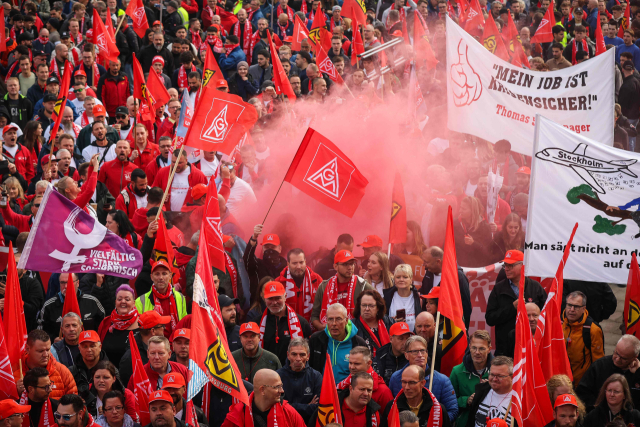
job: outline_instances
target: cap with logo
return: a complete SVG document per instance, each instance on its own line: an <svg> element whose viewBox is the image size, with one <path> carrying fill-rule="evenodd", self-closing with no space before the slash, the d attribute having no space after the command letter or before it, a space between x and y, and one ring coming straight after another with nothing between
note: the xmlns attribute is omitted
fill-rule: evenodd
<svg viewBox="0 0 640 427"><path fill-rule="evenodd" d="M266 284L264 288L264 298L266 299L274 297L283 296L287 293L283 285L280 282L272 281Z"/></svg>
<svg viewBox="0 0 640 427"><path fill-rule="evenodd" d="M179 373L173 373L165 375L163 381L163 389L174 388L180 388L186 385L184 377Z"/></svg>
<svg viewBox="0 0 640 427"><path fill-rule="evenodd" d="M26 413L30 411L31 407L30 405L21 405L11 399L7 399L0 401L0 420L4 420L13 415L16 414Z"/></svg>
<svg viewBox="0 0 640 427"><path fill-rule="evenodd" d="M120 114L125 115L129 115L129 110L124 106L119 106L118 108L117 106L115 113L116 115Z"/></svg>
<svg viewBox="0 0 640 427"><path fill-rule="evenodd" d="M157 268L162 267L166 268L170 271L172 271L172 269L168 262L164 259L160 259L154 263L151 263L152 268L151 270L152 274Z"/></svg>
<svg viewBox="0 0 640 427"><path fill-rule="evenodd" d="M197 200L201 198L207 194L208 187L202 183L195 185L191 190L191 195L194 200Z"/></svg>
<svg viewBox="0 0 640 427"><path fill-rule="evenodd" d="M58 81L57 77L49 77L46 81L46 85L53 84L59 84L59 79Z"/></svg>
<svg viewBox="0 0 640 427"><path fill-rule="evenodd" d="M529 167L525 166L521 166L517 171L516 173L524 174L527 175L531 175L531 171Z"/></svg>
<svg viewBox="0 0 640 427"><path fill-rule="evenodd" d="M221 79L216 82L216 88L221 88L223 87L228 88L228 84L226 80L225 79Z"/></svg>
<svg viewBox="0 0 640 427"><path fill-rule="evenodd" d="M154 310L150 310L145 312L139 316L139 322L142 329L151 329L159 325L164 325L169 324L171 320L170 316L161 316L158 312Z"/></svg>
<svg viewBox="0 0 640 427"><path fill-rule="evenodd" d="M86 72L82 69L81 68L74 72L74 77L78 76L82 76L87 77Z"/></svg>
<svg viewBox="0 0 640 427"><path fill-rule="evenodd" d="M336 264L341 263L345 263L347 262L355 259L355 256L350 251L346 250L342 250L342 251L337 252L334 257L334 263Z"/></svg>
<svg viewBox="0 0 640 427"><path fill-rule="evenodd" d="M509 427L509 426L506 421L500 418L495 418L491 420L490 420L487 422L486 427Z"/></svg>
<svg viewBox="0 0 640 427"><path fill-rule="evenodd" d="M60 38L62 39L66 39L70 38L70 36L68 32L64 32L60 33Z"/></svg>
<svg viewBox="0 0 640 427"><path fill-rule="evenodd" d="M516 250L510 250L506 252L504 260L501 262L508 264L514 264L519 262L523 262L524 256L523 252Z"/></svg>
<svg viewBox="0 0 640 427"><path fill-rule="evenodd" d="M101 116L106 116L106 110L104 106L100 104L97 104L93 107L92 112L94 117Z"/></svg>
<svg viewBox="0 0 640 427"><path fill-rule="evenodd" d="M378 247L382 247L383 245L382 240L379 236L375 235L368 235L361 244L356 245L365 248Z"/></svg>
<svg viewBox="0 0 640 427"><path fill-rule="evenodd" d="M250 332L258 334L260 331L258 326L257 323L253 322L249 322L242 324L238 335L242 335L246 332Z"/></svg>
<svg viewBox="0 0 640 427"><path fill-rule="evenodd" d="M180 338L184 338L190 340L190 329L185 328L181 328L174 331L171 337L171 341L173 341L176 339Z"/></svg>
<svg viewBox="0 0 640 427"><path fill-rule="evenodd" d="M240 300L236 298L236 299L231 298L228 296L224 294L219 294L218 296L218 300L220 308L222 308L237 304L240 304Z"/></svg>
<svg viewBox="0 0 640 427"><path fill-rule="evenodd" d="M41 166L43 166L49 163L50 157L52 162L57 162L60 160L55 157L56 156L51 157L48 153L47 155L43 156L41 160Z"/></svg>
<svg viewBox="0 0 640 427"><path fill-rule="evenodd" d="M153 392L149 400L149 404L162 401L167 402L171 404L173 404L173 399L169 393L165 390L158 390L154 392Z"/></svg>
<svg viewBox="0 0 640 427"><path fill-rule="evenodd" d="M57 100L57 96L50 93L46 93L43 98L43 103L50 102L56 102Z"/></svg>
<svg viewBox="0 0 640 427"><path fill-rule="evenodd" d="M400 336L408 333L412 335L413 335L407 323L405 322L397 322L392 325L389 330L389 336Z"/></svg>
<svg viewBox="0 0 640 427"><path fill-rule="evenodd" d="M156 63L160 63L164 66L165 65L165 61L163 57L158 55L154 57L153 57L152 61L152 65Z"/></svg>
<svg viewBox="0 0 640 427"><path fill-rule="evenodd" d="M278 235L276 234L266 234L263 238L262 245L269 244L277 246L280 245L280 240Z"/></svg>
<svg viewBox="0 0 640 427"><path fill-rule="evenodd" d="M16 131L20 128L15 124L11 123L4 126L3 130L3 134L8 132L11 131Z"/></svg>
<svg viewBox="0 0 640 427"><path fill-rule="evenodd" d="M438 286L431 289L428 294L425 295L421 295L421 298L428 299L439 299L440 289L440 287Z"/></svg>
<svg viewBox="0 0 640 427"><path fill-rule="evenodd" d="M571 394L564 394L557 397L553 408L557 408L561 406L570 405L575 407L578 408L578 405L577 400L575 396Z"/></svg>
<svg viewBox="0 0 640 427"><path fill-rule="evenodd" d="M101 342L100 337L96 331L92 330L87 330L80 333L79 343L87 342L91 342L96 343Z"/></svg>

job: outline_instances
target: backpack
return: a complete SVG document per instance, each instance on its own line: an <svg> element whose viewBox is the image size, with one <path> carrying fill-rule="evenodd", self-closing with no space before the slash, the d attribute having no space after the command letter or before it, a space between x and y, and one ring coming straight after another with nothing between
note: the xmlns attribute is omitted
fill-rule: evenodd
<svg viewBox="0 0 640 427"><path fill-rule="evenodd" d="M583 367L586 360L586 349L589 349L590 364L593 363L591 348L592 343L590 334L591 330L591 326L594 324L600 328L601 330L603 345L604 349L604 334L599 324L589 316L588 316L583 325L582 332L582 336L584 345L583 350Z"/></svg>

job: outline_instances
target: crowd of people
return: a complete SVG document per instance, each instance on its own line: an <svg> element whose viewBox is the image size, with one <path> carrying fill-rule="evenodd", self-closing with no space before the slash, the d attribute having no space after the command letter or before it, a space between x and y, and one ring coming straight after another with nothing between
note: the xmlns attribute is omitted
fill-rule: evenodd
<svg viewBox="0 0 640 427"><path fill-rule="evenodd" d="M187 406L191 310L199 237L209 185L216 185L227 269L213 271L228 346L250 400L248 407L216 387L192 399L199 426L275 427L281 421L290 427L337 426L319 402L328 356L338 392L342 425L352 427L387 427L394 404L402 427L498 427L512 425L515 326L527 222L531 158L512 151L508 140L490 141L446 131L446 15L459 22L463 2L432 0L359 0L367 19L357 25L343 13L341 0L143 1L149 28L141 39L135 31L127 0L28 0L4 5L6 48L0 55L0 138L4 142L0 159L0 226L5 244L12 242L20 258L46 191L57 191L142 253L144 265L138 277L131 281L106 274L18 271L28 336L25 351L14 374L19 400L0 400L0 426L137 427L141 410L149 413L151 427L183 426L190 417ZM405 242L389 246L375 233L357 241L347 229L332 230L335 246L326 249L304 239L292 212L280 215L275 225L249 224L245 217L271 195L282 166L279 139L299 124L330 114L341 114L358 101L357 117L367 121L367 109L385 112L409 98L412 66L428 106L429 124L418 126L400 119L400 138L427 144L427 160L418 158L420 181L406 181L408 222ZM552 72L593 58L596 27L600 25L608 48L616 49L615 145L634 152L640 108L640 18L640 3L595 0L477 2L501 32L511 15L533 70ZM607 356L601 323L616 311L617 301L608 284L565 280L562 308L563 329L572 377L555 375L546 382L556 427L640 425L640 339L625 334ZM464 359L449 373L442 373L444 317L437 326L446 221L448 206L452 206L458 266L479 267L500 263L501 268L486 304L486 329L470 330ZM206 55L213 55L223 75L212 78L215 89L237 95L259 112L250 140L233 155L174 146L184 93L197 96L208 76L203 71ZM156 73L167 88L171 100L156 107L155 121L142 120L133 85L133 54L147 73ZM438 65L426 66L409 44L400 44L360 60L353 52L371 50L413 31L415 25L423 25ZM332 43L327 55L343 85L319 61L314 39L293 35L298 20L310 31L323 12ZM104 61L93 42L93 12L116 29L117 61ZM132 331L152 390L146 409L135 398L130 335ZM533 334L549 290L528 276L523 289L530 326ZM161 211L180 273L153 253ZM467 277L459 267L458 278L464 322L469 331L473 300ZM554 8L553 43L530 43L550 6ZM284 98L274 82L274 57L279 59L297 100ZM489 170L504 177L497 200L490 200ZM75 289L80 313L63 312L67 289ZM418 257L425 272L421 280L407 257ZM65 74L71 73L69 94L59 93ZM56 113L56 101L66 95L66 108ZM61 114L60 128L51 140L56 115Z"/></svg>

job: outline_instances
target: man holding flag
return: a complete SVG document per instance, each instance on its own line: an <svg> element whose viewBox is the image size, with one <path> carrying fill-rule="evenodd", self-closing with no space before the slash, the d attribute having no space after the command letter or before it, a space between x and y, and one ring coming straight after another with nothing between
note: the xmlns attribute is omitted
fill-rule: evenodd
<svg viewBox="0 0 640 427"><path fill-rule="evenodd" d="M495 418L499 418L506 419L508 426L511 421L511 412L505 417L511 406L511 400L514 394L513 387L513 359L505 356L497 356L492 361L488 381L479 383L475 388L475 392L469 410L470 417L467 420L466 427L484 427L488 425L488 421Z"/></svg>

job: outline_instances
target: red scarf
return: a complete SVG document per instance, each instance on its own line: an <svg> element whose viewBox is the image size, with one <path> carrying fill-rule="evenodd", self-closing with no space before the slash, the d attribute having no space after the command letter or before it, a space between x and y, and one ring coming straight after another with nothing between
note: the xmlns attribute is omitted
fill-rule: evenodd
<svg viewBox="0 0 640 427"><path fill-rule="evenodd" d="M43 47L50 41L48 37L46 38L40 36L35 40L38 40L43 46Z"/></svg>
<svg viewBox="0 0 640 427"><path fill-rule="evenodd" d="M433 404L429 414L429 418L426 427L442 427L443 423L443 416L442 409L441 405L431 391L426 387L423 388L426 390L430 396ZM394 411L394 409L397 413L397 401L400 396L403 395L404 391L402 388L394 400L392 408L391 408L389 417L391 418Z"/></svg>
<svg viewBox="0 0 640 427"><path fill-rule="evenodd" d="M24 28L21 29L19 33L16 34L15 27L12 27L10 31L10 38L17 41L17 35L19 35L23 33L25 31ZM42 44L46 44L46 41L45 43ZM40 38L41 37L37 38L40 39Z"/></svg>
<svg viewBox="0 0 640 427"><path fill-rule="evenodd" d="M577 63L576 57L577 51L577 44L575 38L572 42L572 65L576 65ZM585 38L582 41L582 45L583 51L585 51L588 55L589 53L588 46Z"/></svg>
<svg viewBox="0 0 640 427"><path fill-rule="evenodd" d="M164 315L164 311L162 307L162 302L169 303L169 314L171 318L171 330L175 330L178 321L179 321L177 309L177 304L174 297L173 292L173 286L170 284L166 293L167 294L162 295L158 292L154 284L152 287L152 293L154 308L160 315Z"/></svg>
<svg viewBox="0 0 640 427"><path fill-rule="evenodd" d="M306 15L307 13L307 1L305 0L303 0L302 3L301 9L302 13ZM306 19L304 20L306 21ZM306 22L305 23L306 26Z"/></svg>
<svg viewBox="0 0 640 427"><path fill-rule="evenodd" d="M72 39L76 45L77 46L81 44L83 40L83 37L81 32L78 32L77 36L70 35Z"/></svg>
<svg viewBox="0 0 640 427"><path fill-rule="evenodd" d="M89 119L87 116L86 112L85 110L82 114L81 119L81 127L85 128L84 127L90 124Z"/></svg>
<svg viewBox="0 0 640 427"><path fill-rule="evenodd" d="M249 22L253 22L252 21L254 14L260 9L252 10L249 8L247 11L248 15L247 19Z"/></svg>
<svg viewBox="0 0 640 427"><path fill-rule="evenodd" d="M124 315L119 315L115 308L112 312L110 318L112 323L109 328L109 332L112 333L114 329L121 330L119 331L125 330L132 326L138 319L139 315L137 309L134 307L130 312Z"/></svg>
<svg viewBox="0 0 640 427"><path fill-rule="evenodd" d="M233 45L225 46L225 53L227 56L231 54L231 53L235 48L239 46L239 44L235 44Z"/></svg>
<svg viewBox="0 0 640 427"><path fill-rule="evenodd" d="M372 366L370 366L366 372L372 376L374 385L374 390L377 389L380 382L384 382L378 374L378 373L373 370ZM347 388L351 385L351 373L350 375L339 383L338 383L336 387L339 391Z"/></svg>
<svg viewBox="0 0 640 427"><path fill-rule="evenodd" d="M406 11L404 7L401 7L401 10L399 10L400 20L402 22L406 22ZM395 3L391 6L391 10L396 10L395 7Z"/></svg>
<svg viewBox="0 0 640 427"><path fill-rule="evenodd" d="M390 338L388 332L384 323L382 319L378 320L378 327L379 341L378 339L366 322L361 316L360 321L364 328L368 333L372 339L374 344L373 355L375 358L377 350L382 346L390 342Z"/></svg>
<svg viewBox="0 0 640 427"><path fill-rule="evenodd" d="M329 279L325 289L322 308L320 315L320 321L326 325L326 315L327 307L333 304L340 302L338 299L338 291L337 274ZM354 299L355 288L357 281L357 276L354 274L349 282L347 299L346 304L342 304L346 307L348 315L348 319L353 319Z"/></svg>
<svg viewBox="0 0 640 427"><path fill-rule="evenodd" d="M287 21L287 25L283 27L282 24L281 26L278 20L278 25L279 27L283 38L286 37L286 31L290 24L290 21Z"/></svg>
<svg viewBox="0 0 640 427"><path fill-rule="evenodd" d="M42 406L41 415L38 425L40 427L44 426L51 427L57 424L56 423L53 414L50 399L47 399ZM22 405L28 405L28 399L26 390L22 393L19 404ZM30 427L31 423L30 422L29 413L27 412L24 417L22 423L22 427Z"/></svg>
<svg viewBox="0 0 640 427"><path fill-rule="evenodd" d="M85 16L84 14L80 22L79 23L79 34L83 34L85 32L84 30L85 20Z"/></svg>
<svg viewBox="0 0 640 427"><path fill-rule="evenodd" d="M51 61L50 68L50 75L55 74L60 82L62 81L62 74L61 74L56 60L54 55Z"/></svg>
<svg viewBox="0 0 640 427"><path fill-rule="evenodd" d="M230 256L225 252L225 259L227 270L231 278L233 294L233 298L238 298L237 288L238 284L238 274L237 270L234 265Z"/></svg>
<svg viewBox="0 0 640 427"><path fill-rule="evenodd" d="M287 8L286 12L283 11L281 5L279 4L276 10L277 14L276 13L276 18L280 16L280 14L285 13L288 15L288 20L292 22L294 21L294 12L292 8L288 6L285 7ZM303 0L303 3L307 2L305 1L307 0Z"/></svg>
<svg viewBox="0 0 640 427"><path fill-rule="evenodd" d="M6 75L5 80L5 84L11 76L12 78L15 70L19 65L20 60L15 60L13 64L11 66L9 70ZM29 50L29 54L31 54L31 52L33 51Z"/></svg>
<svg viewBox="0 0 640 427"><path fill-rule="evenodd" d="M286 305L286 308L288 312L288 327L290 334L290 338L302 338L303 336L301 329L301 325L298 317L295 311L290 306ZM265 347L263 342L266 325L268 311L268 307L264 312L261 319L260 328L260 347ZM276 336L275 340L277 344L279 340L277 330L277 318L276 320Z"/></svg>
<svg viewBox="0 0 640 427"><path fill-rule="evenodd" d="M260 31L257 31L253 33L251 40L251 45L249 50L250 50L249 54L249 58L252 58L253 56L253 52L254 48L261 39L259 32Z"/></svg>
<svg viewBox="0 0 640 427"><path fill-rule="evenodd" d="M289 423L281 403L275 403L269 412L267 420L267 427L289 427ZM244 427L254 427L254 424L252 410L252 406L254 398L254 393L252 392L249 397L249 404L245 405L244 416Z"/></svg>
<svg viewBox="0 0 640 427"><path fill-rule="evenodd" d="M178 79L178 83L179 89L183 89L188 87L188 76L184 66L183 64L179 69ZM195 72L197 71L195 65L192 64L190 72Z"/></svg>
<svg viewBox="0 0 640 427"><path fill-rule="evenodd" d="M334 32L333 31L336 25L334 21L333 15L330 20L330 32ZM342 23L338 24L338 25L342 25L340 24Z"/></svg>
<svg viewBox="0 0 640 427"><path fill-rule="evenodd" d="M197 51L200 51L200 49L202 45L202 38L199 31L195 31L197 32L192 32L192 42L194 46L195 46Z"/></svg>
<svg viewBox="0 0 640 427"><path fill-rule="evenodd" d="M241 42L242 48L246 55L248 55L250 46L252 33L252 29L250 21L247 19L244 25L244 33L241 39L241 32L240 28L241 24L239 21L235 24L233 28L233 33Z"/></svg>
<svg viewBox="0 0 640 427"><path fill-rule="evenodd" d="M224 50L224 46L220 38L215 36L207 36L205 40L205 42L211 46L214 52L219 53L220 53Z"/></svg>
<svg viewBox="0 0 640 427"><path fill-rule="evenodd" d="M304 318L309 321L311 315L315 293L317 292L317 288L313 290L313 286L311 278L311 271L309 267L306 268L302 285L300 289L300 295L298 295L296 283L291 275L288 267L281 272L281 276L285 281L286 297L287 304L295 308L296 313L301 313Z"/></svg>

